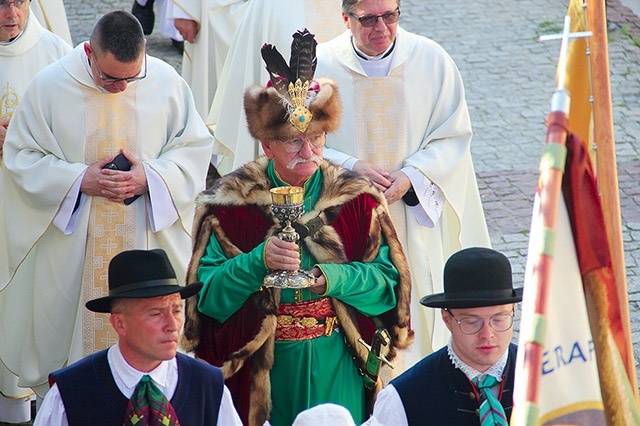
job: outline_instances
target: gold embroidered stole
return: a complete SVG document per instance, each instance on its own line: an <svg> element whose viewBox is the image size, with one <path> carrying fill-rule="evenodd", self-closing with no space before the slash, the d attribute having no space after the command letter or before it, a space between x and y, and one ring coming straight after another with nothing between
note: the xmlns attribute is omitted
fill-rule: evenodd
<svg viewBox="0 0 640 426"><path fill-rule="evenodd" d="M395 69L393 73L386 77L366 77L358 74L354 79L354 116L357 150L357 157L363 159L388 172L396 171L401 167L406 156L406 129L403 74L401 67ZM389 206L391 217L401 242L405 240L405 215L403 202L399 201Z"/></svg>
<svg viewBox="0 0 640 426"><path fill-rule="evenodd" d="M317 42L320 43L327 41L335 37L346 30L340 15L340 3L336 0L305 0L305 16L307 28L316 35Z"/></svg>
<svg viewBox="0 0 640 426"><path fill-rule="evenodd" d="M356 148L357 156L388 172L396 171L401 167L406 156L406 129L403 74L401 69L396 68L393 74L385 77L367 77L360 75L354 77L354 115ZM400 241L406 241L406 234L404 202L401 200L389 205L389 212ZM380 376L385 385L405 370L404 352L399 350L393 364L397 367L393 370L385 366L381 367Z"/></svg>
<svg viewBox="0 0 640 426"><path fill-rule="evenodd" d="M2 91L0 91L0 119L11 118L13 113L17 107L21 97L11 86L10 82L7 81L6 86L4 86ZM3 162L2 158L0 158L0 166L2 166Z"/></svg>
<svg viewBox="0 0 640 426"><path fill-rule="evenodd" d="M20 101L21 97L13 88L9 82L7 82L0 92L0 119L10 118L17 107Z"/></svg>
<svg viewBox="0 0 640 426"><path fill-rule="evenodd" d="M109 323L108 314L94 313L84 308L86 301L108 295L107 271L110 260L117 254L123 251L135 248L136 237L135 218L135 208L121 203L113 203L102 197L91 197L91 204L82 285L83 303L83 352L85 356L106 348L116 343L117 335ZM86 164L91 164L109 155L116 155L121 148L125 148L129 152L136 152L136 127L135 88L131 87L125 92L113 95L98 93L90 89L83 89L86 112L86 147L85 156Z"/></svg>

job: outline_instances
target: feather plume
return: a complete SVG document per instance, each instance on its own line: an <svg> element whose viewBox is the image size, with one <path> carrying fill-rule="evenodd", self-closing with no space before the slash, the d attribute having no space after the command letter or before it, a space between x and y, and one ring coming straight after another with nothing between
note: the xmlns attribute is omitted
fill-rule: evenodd
<svg viewBox="0 0 640 426"><path fill-rule="evenodd" d="M295 83L298 78L304 83L313 79L317 63L316 52L317 43L312 33L305 29L294 33L291 48L291 54L289 64L289 68L291 72L291 77L290 81Z"/></svg>
<svg viewBox="0 0 640 426"><path fill-rule="evenodd" d="M289 65L274 45L266 43L261 47L261 54L270 77L269 84L275 89L279 96L280 102L284 108L290 124L301 133L306 133L314 114L308 108L317 91L308 92L312 83L317 63L316 52L317 43L314 36L306 28L293 34L293 40L291 46L291 53Z"/></svg>
<svg viewBox="0 0 640 426"><path fill-rule="evenodd" d="M291 70L289 66L282 55L275 46L265 43L261 49L261 54L266 66L266 69L269 74L272 85L280 95L287 99L288 99L288 85L291 80Z"/></svg>

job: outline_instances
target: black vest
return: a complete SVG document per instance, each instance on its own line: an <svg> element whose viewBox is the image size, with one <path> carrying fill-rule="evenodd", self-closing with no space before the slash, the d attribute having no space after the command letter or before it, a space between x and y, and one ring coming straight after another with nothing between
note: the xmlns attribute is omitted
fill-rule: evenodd
<svg viewBox="0 0 640 426"><path fill-rule="evenodd" d="M51 374L52 380L57 384L65 409L70 426L81 426L93 424L122 426L128 400L119 390L112 376L106 350L86 357L74 364ZM177 357L178 373L178 383L171 401L180 422L183 426L216 425L224 384L221 369L178 353Z"/></svg>
<svg viewBox="0 0 640 426"><path fill-rule="evenodd" d="M465 374L460 370L454 367L448 356L447 346L425 358L391 382L399 393L406 413L409 425L418 425L423 426L434 425L462 426L479 425L479 418L478 414L479 404L470 382ZM502 393L500 399L508 420L511 415L513 404L514 371L515 367L517 345L511 344L508 349L509 353L506 367L503 376Z"/></svg>

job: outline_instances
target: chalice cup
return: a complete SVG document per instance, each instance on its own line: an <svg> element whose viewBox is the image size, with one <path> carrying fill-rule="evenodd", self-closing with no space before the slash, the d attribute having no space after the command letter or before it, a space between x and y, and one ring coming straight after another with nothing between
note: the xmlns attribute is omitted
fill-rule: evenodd
<svg viewBox="0 0 640 426"><path fill-rule="evenodd" d="M289 242L298 242L299 236L292 225L304 214L304 188L292 186L287 187L279 187L270 189L272 200L271 209L273 216L277 218L281 224L285 224L284 228L279 232L278 237L283 240ZM300 269L294 271L284 270L272 270L266 274L263 281L263 285L267 287L297 289L309 287L315 283L315 278L310 272Z"/></svg>

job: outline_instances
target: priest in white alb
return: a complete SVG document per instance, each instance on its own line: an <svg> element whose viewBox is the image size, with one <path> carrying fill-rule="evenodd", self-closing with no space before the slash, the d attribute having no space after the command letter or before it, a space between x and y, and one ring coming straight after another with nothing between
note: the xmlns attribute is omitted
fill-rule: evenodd
<svg viewBox="0 0 640 426"><path fill-rule="evenodd" d="M71 46L61 38L45 29L30 10L30 2L26 2L21 5L0 6L1 21L5 22L16 21L17 25L0 25L0 204L2 197L2 167L3 145L10 120L28 84L36 73L51 63L59 59L71 50ZM4 364L0 363L0 423L22 423L31 420L30 389L17 387L17 377L7 370ZM17 329L21 329L20 325L14 324Z"/></svg>
<svg viewBox="0 0 640 426"><path fill-rule="evenodd" d="M248 4L248 0L172 0L174 24L185 41L182 65L182 75L193 91L197 110L205 121L217 88L230 45L240 21Z"/></svg>
<svg viewBox="0 0 640 426"><path fill-rule="evenodd" d="M123 250L161 248L166 251L180 278L184 279L191 251L191 234L195 196L203 189L212 146L212 138L197 112L189 87L170 65L146 55L144 35L137 19L128 12L116 11L104 15L95 26L89 42L81 43L70 53L35 76L14 113L5 144L3 195L0 218L0 358L8 368L19 376L19 385L33 388L41 397L48 389L47 376L53 371L115 343L116 337L106 317L80 309L86 301L107 293L106 269L111 258ZM119 152L127 158L114 166L110 163Z"/></svg>
<svg viewBox="0 0 640 426"><path fill-rule="evenodd" d="M60 37L70 45L73 46L73 42L69 27L63 0L30 0L31 9L34 15L44 27Z"/></svg>
<svg viewBox="0 0 640 426"><path fill-rule="evenodd" d="M0 25L0 166L2 162L2 149L9 121L32 77L44 67L59 59L71 50L71 46L58 36L45 29L29 8L30 3L26 1L21 5L11 3L5 6L0 6L3 21L8 25ZM1 183L1 168L0 170L0 185Z"/></svg>
<svg viewBox="0 0 640 426"><path fill-rule="evenodd" d="M399 27L400 8L398 0L342 0L342 18L348 31L334 39L319 45L317 75L329 77L338 83L343 107L342 127L327 138L326 158L345 167L367 175L385 193L393 222L405 249L412 275L411 324L416 336L414 344L405 354L405 369L425 356L447 344L449 334L443 322L433 313L420 309L419 300L426 295L442 292L442 272L445 261L453 253L470 246L489 246L490 242L473 166L470 149L472 133L461 76L453 61L443 48L431 40L408 32ZM402 364L393 371L402 372Z"/></svg>

